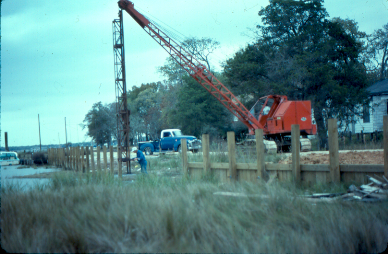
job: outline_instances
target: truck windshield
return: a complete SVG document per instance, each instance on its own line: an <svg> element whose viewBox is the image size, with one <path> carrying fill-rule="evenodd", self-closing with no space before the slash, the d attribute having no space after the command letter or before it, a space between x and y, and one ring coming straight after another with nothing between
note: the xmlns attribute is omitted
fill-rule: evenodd
<svg viewBox="0 0 388 254"><path fill-rule="evenodd" d="M175 137L180 136L182 136L182 132L179 130L175 131L173 131L173 133Z"/></svg>

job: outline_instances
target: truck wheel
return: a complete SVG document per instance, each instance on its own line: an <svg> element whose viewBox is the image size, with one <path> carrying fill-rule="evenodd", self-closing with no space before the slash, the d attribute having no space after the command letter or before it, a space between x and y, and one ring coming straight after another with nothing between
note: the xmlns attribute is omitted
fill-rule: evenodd
<svg viewBox="0 0 388 254"><path fill-rule="evenodd" d="M177 150L180 154L182 151L181 145L179 145Z"/></svg>
<svg viewBox="0 0 388 254"><path fill-rule="evenodd" d="M145 147L143 150L144 154L147 155L152 155L153 153L150 147Z"/></svg>
<svg viewBox="0 0 388 254"><path fill-rule="evenodd" d="M197 153L198 151L198 149L194 149L193 148L192 153Z"/></svg>

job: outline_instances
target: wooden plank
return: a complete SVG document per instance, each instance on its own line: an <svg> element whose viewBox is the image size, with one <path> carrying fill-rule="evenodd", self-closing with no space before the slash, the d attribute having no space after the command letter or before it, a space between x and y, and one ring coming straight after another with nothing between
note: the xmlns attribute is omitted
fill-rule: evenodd
<svg viewBox="0 0 388 254"><path fill-rule="evenodd" d="M375 164L365 165L347 165L341 164L340 167L340 171L343 172L358 172L375 173L384 173L384 165Z"/></svg>
<svg viewBox="0 0 388 254"><path fill-rule="evenodd" d="M75 160L76 162L76 166L75 168L77 172L80 171L80 148L78 147L75 148L76 152L75 154L76 156Z"/></svg>
<svg viewBox="0 0 388 254"><path fill-rule="evenodd" d="M341 174L341 182L348 183L355 183L355 173L353 172L345 172L341 171L340 176Z"/></svg>
<svg viewBox="0 0 388 254"><path fill-rule="evenodd" d="M100 171L101 171L101 147L99 146L97 146L97 170Z"/></svg>
<svg viewBox="0 0 388 254"><path fill-rule="evenodd" d="M210 167L213 169L229 169L229 163L212 163L211 162ZM195 164L194 162L193 164Z"/></svg>
<svg viewBox="0 0 388 254"><path fill-rule="evenodd" d="M292 169L292 165L290 164L274 164L266 163L265 165L265 169L269 171L291 171Z"/></svg>
<svg viewBox="0 0 388 254"><path fill-rule="evenodd" d="M121 181L122 177L122 149L121 151L120 147L118 147L118 177Z"/></svg>
<svg viewBox="0 0 388 254"><path fill-rule="evenodd" d="M71 163L70 168L71 170L75 170L75 147L71 147L71 149L70 154L71 158L70 165Z"/></svg>
<svg viewBox="0 0 388 254"><path fill-rule="evenodd" d="M186 139L182 139L181 142L181 146L182 164L183 173L186 177L188 174L188 166L187 149L187 143Z"/></svg>
<svg viewBox="0 0 388 254"><path fill-rule="evenodd" d="M290 169L289 171L278 171L277 174L278 172L278 177L279 181L283 182L290 181L292 180L294 176L293 177L293 173Z"/></svg>
<svg viewBox="0 0 388 254"><path fill-rule="evenodd" d="M367 183L367 179L366 177L367 173L362 173L358 172L353 174L355 175L354 178L355 183L360 184L365 184Z"/></svg>
<svg viewBox="0 0 388 254"><path fill-rule="evenodd" d="M233 132L227 132L228 151L229 163L228 178L229 176L231 180L236 180L237 178L236 160L235 141L235 133Z"/></svg>
<svg viewBox="0 0 388 254"><path fill-rule="evenodd" d="M338 183L340 182L340 173L339 162L338 135L337 120L334 118L328 120L328 125L329 145L329 162L330 166L331 178L333 182Z"/></svg>
<svg viewBox="0 0 388 254"><path fill-rule="evenodd" d="M298 124L293 124L295 125L291 125L291 137L292 157L292 165L293 177L296 182L300 182L301 178L300 165L300 128Z"/></svg>
<svg viewBox="0 0 388 254"><path fill-rule="evenodd" d="M86 153L85 151L86 155L86 173L89 173L90 171L90 160L89 162L90 155L90 151L88 145L86 148Z"/></svg>
<svg viewBox="0 0 388 254"><path fill-rule="evenodd" d="M329 169L328 172L321 172L323 171L319 172L320 171L315 172L316 176L316 183L327 183L327 177L329 173Z"/></svg>
<svg viewBox="0 0 388 254"><path fill-rule="evenodd" d="M302 172L301 173L301 181L305 182L303 183L315 184L316 182L316 172L314 171L304 171Z"/></svg>
<svg viewBox="0 0 388 254"><path fill-rule="evenodd" d="M73 163L72 158L73 156L72 151L73 153L72 148L73 147L69 147L68 154L69 158L67 159L69 160L68 169L71 170L73 169L72 164Z"/></svg>
<svg viewBox="0 0 388 254"><path fill-rule="evenodd" d="M189 170L189 174L191 178L196 179L200 179L202 177L203 171L202 169L194 168L196 169L190 168Z"/></svg>
<svg viewBox="0 0 388 254"><path fill-rule="evenodd" d="M209 138L209 134L203 134L202 137L202 141L203 159L203 165L204 173L209 172L210 170L210 147Z"/></svg>
<svg viewBox="0 0 388 254"><path fill-rule="evenodd" d="M187 163L188 167L188 168L193 169L203 169L203 165L204 166L202 162L190 162L192 163Z"/></svg>
<svg viewBox="0 0 388 254"><path fill-rule="evenodd" d="M84 147L81 147L80 150L80 170L83 174L84 170Z"/></svg>
<svg viewBox="0 0 388 254"><path fill-rule="evenodd" d="M108 166L107 161L107 148L104 144L103 149L103 170L107 172L108 167L107 164Z"/></svg>
<svg viewBox="0 0 388 254"><path fill-rule="evenodd" d="M212 169L215 176L216 177L221 181L219 182L226 183L228 181L227 174L228 168L219 168L215 169Z"/></svg>
<svg viewBox="0 0 388 254"><path fill-rule="evenodd" d="M239 170L248 170L255 171L256 173L257 169L257 163L236 163L236 169Z"/></svg>
<svg viewBox="0 0 388 254"><path fill-rule="evenodd" d="M256 146L256 151L257 163L256 179L261 179L266 180L264 179L265 173L265 164L264 151L263 134L263 130L261 129L257 129L255 130Z"/></svg>
<svg viewBox="0 0 388 254"><path fill-rule="evenodd" d="M384 152L384 175L387 179L388 177L388 115L385 115L383 118L383 128Z"/></svg>
<svg viewBox="0 0 388 254"><path fill-rule="evenodd" d="M118 178L121 179L122 179L122 149L120 149L119 145L117 149L118 163ZM129 157L131 157L130 154Z"/></svg>
<svg viewBox="0 0 388 254"><path fill-rule="evenodd" d="M249 179L249 177L247 173L250 171L244 170L238 170L237 173L239 182L240 181L248 181Z"/></svg>
<svg viewBox="0 0 388 254"><path fill-rule="evenodd" d="M95 173L95 168L94 155L94 151L92 146L91 145L90 150L91 161L90 164L91 162L92 173Z"/></svg>
<svg viewBox="0 0 388 254"><path fill-rule="evenodd" d="M327 164L301 164L301 171L320 172L330 172L329 165Z"/></svg>
<svg viewBox="0 0 388 254"><path fill-rule="evenodd" d="M114 156L113 147L111 144L110 149L110 171L111 175L114 175Z"/></svg>

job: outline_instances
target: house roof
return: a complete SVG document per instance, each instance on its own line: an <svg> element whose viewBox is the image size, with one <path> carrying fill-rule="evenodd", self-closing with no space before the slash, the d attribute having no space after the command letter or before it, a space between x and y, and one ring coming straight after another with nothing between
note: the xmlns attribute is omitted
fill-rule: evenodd
<svg viewBox="0 0 388 254"><path fill-rule="evenodd" d="M380 81L367 88L367 91L369 91L371 95L388 94L388 79L387 79Z"/></svg>

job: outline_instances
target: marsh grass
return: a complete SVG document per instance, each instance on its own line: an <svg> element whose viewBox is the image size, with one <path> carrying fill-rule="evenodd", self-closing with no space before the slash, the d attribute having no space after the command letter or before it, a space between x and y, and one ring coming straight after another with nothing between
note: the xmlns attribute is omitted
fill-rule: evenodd
<svg viewBox="0 0 388 254"><path fill-rule="evenodd" d="M295 196L304 190L289 184L241 183L221 184L208 175L198 180L183 177L173 179L154 175L138 176L133 184L125 184L105 174L93 176L77 174L60 174L43 189L34 189L27 192L10 187L1 189L1 221L2 247L9 252L126 252L226 252L230 253L255 252L277 253L282 252L313 252L328 253L383 252L387 246L387 237L388 207L386 203L367 204L352 202L321 203L311 204ZM241 198L213 195L218 191L226 191L251 194L263 194L262 198Z"/></svg>

